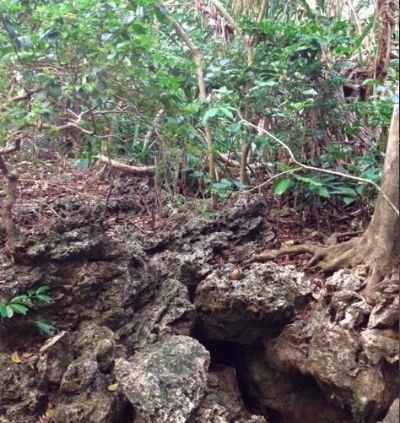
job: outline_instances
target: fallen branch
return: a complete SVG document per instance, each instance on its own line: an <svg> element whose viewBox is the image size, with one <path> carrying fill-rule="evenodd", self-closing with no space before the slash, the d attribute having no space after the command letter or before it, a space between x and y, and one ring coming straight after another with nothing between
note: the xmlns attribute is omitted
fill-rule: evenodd
<svg viewBox="0 0 400 423"><path fill-rule="evenodd" d="M98 157L99 161L100 161L109 165L115 169L132 174L137 175L146 175L154 171L155 171L156 167L154 166L146 166L140 167L128 165L114 160L110 159L106 156L102 155Z"/></svg>

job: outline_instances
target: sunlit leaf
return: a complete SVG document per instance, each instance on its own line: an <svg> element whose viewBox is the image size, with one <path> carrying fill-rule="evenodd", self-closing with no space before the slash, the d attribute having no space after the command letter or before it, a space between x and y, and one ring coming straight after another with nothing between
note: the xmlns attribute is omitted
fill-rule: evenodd
<svg viewBox="0 0 400 423"><path fill-rule="evenodd" d="M12 363L13 362L18 364L22 363L22 361L19 356L18 353L19 352L14 352L11 356Z"/></svg>
<svg viewBox="0 0 400 423"><path fill-rule="evenodd" d="M114 383L116 384L112 384L107 387L108 391L112 392L116 391L119 385L118 383Z"/></svg>
<svg viewBox="0 0 400 423"><path fill-rule="evenodd" d="M284 179L282 179L277 182L274 189L274 193L277 195L281 195L292 185L292 181L290 179L286 178Z"/></svg>

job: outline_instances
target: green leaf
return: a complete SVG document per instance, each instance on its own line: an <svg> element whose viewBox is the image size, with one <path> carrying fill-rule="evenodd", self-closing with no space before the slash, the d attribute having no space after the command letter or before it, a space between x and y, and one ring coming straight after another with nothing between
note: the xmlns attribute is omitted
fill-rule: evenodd
<svg viewBox="0 0 400 423"><path fill-rule="evenodd" d="M322 186L321 182L319 182L311 178L307 177L303 177L299 175L294 175L294 176L296 179L305 183L308 183L314 186L318 187Z"/></svg>
<svg viewBox="0 0 400 423"><path fill-rule="evenodd" d="M17 34L17 30L13 25L3 18L0 18L10 38L13 39L16 35Z"/></svg>
<svg viewBox="0 0 400 423"><path fill-rule="evenodd" d="M336 189L331 191L330 194L333 195L341 195L341 194L349 196L357 197L357 192L353 189L345 187L337 187Z"/></svg>
<svg viewBox="0 0 400 423"><path fill-rule="evenodd" d="M318 187L317 192L318 195L325 198L330 198L330 195L328 191L325 187Z"/></svg>
<svg viewBox="0 0 400 423"><path fill-rule="evenodd" d="M245 185L241 183L238 181L233 181L233 184L236 188L241 189L247 189L250 187L247 185Z"/></svg>
<svg viewBox="0 0 400 423"><path fill-rule="evenodd" d="M25 304L29 298L27 295L18 295L20 296L13 297L9 302L9 304L14 304L16 303Z"/></svg>
<svg viewBox="0 0 400 423"><path fill-rule="evenodd" d="M282 163L276 163L276 166L280 169L284 171L286 171L290 170L290 167Z"/></svg>
<svg viewBox="0 0 400 423"><path fill-rule="evenodd" d="M30 297L32 297L36 295L37 291L38 290L31 289L27 291L27 295Z"/></svg>
<svg viewBox="0 0 400 423"><path fill-rule="evenodd" d="M355 202L356 200L356 198L348 197L343 197L342 199L345 204L348 205L349 205Z"/></svg>
<svg viewBox="0 0 400 423"><path fill-rule="evenodd" d="M76 163L80 170L84 171L85 170L90 166L90 162L89 159L85 158L78 158L80 159L76 160Z"/></svg>
<svg viewBox="0 0 400 423"><path fill-rule="evenodd" d="M286 178L284 179L279 180L275 186L274 191L275 195L281 195L292 185L292 181L290 179Z"/></svg>
<svg viewBox="0 0 400 423"><path fill-rule="evenodd" d="M239 122L235 122L230 125L230 128L231 132L236 133L238 133L240 131L242 122L240 120Z"/></svg>
<svg viewBox="0 0 400 423"><path fill-rule="evenodd" d="M162 23L166 21L166 17L167 11L165 7L161 6L162 7L154 7L154 13L159 22Z"/></svg>
<svg viewBox="0 0 400 423"><path fill-rule="evenodd" d="M38 294L36 297L36 299L43 302L50 303L52 299L48 295Z"/></svg>
<svg viewBox="0 0 400 423"><path fill-rule="evenodd" d="M135 23L131 25L131 27L136 34L141 35L146 35L146 31L144 27L141 25L137 23Z"/></svg>
<svg viewBox="0 0 400 423"><path fill-rule="evenodd" d="M210 109L206 111L204 115L202 121L203 126L209 119L210 118L214 117L218 112L220 110L217 108L210 108Z"/></svg>
<svg viewBox="0 0 400 423"><path fill-rule="evenodd" d="M223 107L222 107L219 109L227 118L232 119L233 119L233 115L232 111L227 108Z"/></svg>
<svg viewBox="0 0 400 423"><path fill-rule="evenodd" d="M26 315L26 314L29 309L26 307L20 304L13 303L9 303L10 307L16 312L20 314Z"/></svg>
<svg viewBox="0 0 400 423"><path fill-rule="evenodd" d="M6 317L10 318L14 315L14 311L13 310L10 306L6 304L2 304L0 307L0 313L2 317Z"/></svg>
<svg viewBox="0 0 400 423"><path fill-rule="evenodd" d="M37 320L31 321L32 324L38 328L40 332L46 335L50 336L54 336L56 329L55 327L44 320L42 319Z"/></svg>
<svg viewBox="0 0 400 423"><path fill-rule="evenodd" d="M7 317L7 314L6 303L0 303L0 316L3 317Z"/></svg>
<svg viewBox="0 0 400 423"><path fill-rule="evenodd" d="M38 294L48 291L50 288L47 286L43 286L39 287L36 291L36 294Z"/></svg>
<svg viewBox="0 0 400 423"><path fill-rule="evenodd" d="M373 79L366 79L361 85L361 86L365 86L378 85L381 83L379 80Z"/></svg>

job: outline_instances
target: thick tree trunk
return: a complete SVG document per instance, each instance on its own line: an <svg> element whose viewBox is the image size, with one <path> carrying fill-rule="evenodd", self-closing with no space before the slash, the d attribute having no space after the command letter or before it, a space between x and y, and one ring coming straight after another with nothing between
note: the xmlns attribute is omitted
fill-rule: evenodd
<svg viewBox="0 0 400 423"><path fill-rule="evenodd" d="M364 251L369 255L367 260L370 264L370 273L368 278L367 295L371 300L374 295L379 281L392 270L393 262L394 259L398 260L397 256L399 251L399 217L387 201L386 201L380 193L373 217L367 230L362 239L366 244ZM398 208L399 202L399 104L396 104L394 108L388 140L384 167L383 171L382 190Z"/></svg>

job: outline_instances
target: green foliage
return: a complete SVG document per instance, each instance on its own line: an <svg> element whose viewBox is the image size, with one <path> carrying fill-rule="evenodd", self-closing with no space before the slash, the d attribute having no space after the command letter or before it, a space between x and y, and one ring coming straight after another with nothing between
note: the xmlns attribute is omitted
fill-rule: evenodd
<svg viewBox="0 0 400 423"><path fill-rule="evenodd" d="M11 318L17 314L26 315L30 309L34 308L34 300L41 302L50 303L51 297L44 293L50 289L46 286L42 286L36 289L31 289L26 292L26 294L15 296L9 302L0 302L0 317L5 318ZM54 335L55 329L52 325L41 319L37 320L29 320L34 325L43 333L50 336Z"/></svg>
<svg viewBox="0 0 400 423"><path fill-rule="evenodd" d="M189 3L166 8L152 0L99 2L94 0L21 2L16 0L0 0L1 25L0 30L0 98L4 99L0 115L0 140L12 141L15 128L23 130L27 138L35 139L46 131L50 142L56 144L65 139L73 141L76 164L83 170L95 163L98 155L108 150L113 158L124 158L139 164L156 164L160 186L173 186L179 173L186 174L188 192L201 180L206 193L214 192L224 199L235 189L244 189L237 183L237 175L226 173L226 166L218 160L218 153L229 153L238 162L243 144L256 144L251 159L264 163L266 172L274 176L282 157L281 147L269 137L260 135L241 124L238 113L257 123L263 119L273 134L288 144L297 158L307 164L333 169L379 181L383 158L384 137L371 148L372 156L353 150L350 142L361 133L363 121L373 128L389 126L399 65L391 63L387 85L381 87L376 80L365 80L344 103L337 96L344 86L353 82L346 77L346 67L357 67L356 58L361 62L363 42L374 25L374 16L364 16L356 25L346 18L317 16L306 1L270 1L264 18L257 24L252 13L237 14L237 23L245 35L254 39L254 63L249 67L242 39L229 33L221 35L202 13L194 13ZM341 198L345 204L372 201L373 195L369 187L317 175L293 175L275 180L274 191L276 195L302 193L305 200L311 198L323 201L334 196ZM195 59L173 30L167 18L169 14L177 19L203 55L207 100L200 100ZM203 157L214 153L222 180L210 187ZM206 122L211 124L214 150L207 151L203 127ZM28 95L23 101L7 101L11 83L15 85L14 97ZM356 92L374 87L374 94L363 101ZM350 141L348 145L332 144L336 138ZM73 122L78 128L60 129L67 122ZM348 123L345 117L354 112L356 119ZM318 145L322 152L319 156L311 153ZM160 110L164 111L163 118L156 120ZM318 2L323 13L326 2ZM107 140L107 127L113 135ZM145 139L152 130L152 138Z"/></svg>
<svg viewBox="0 0 400 423"><path fill-rule="evenodd" d="M228 198L235 189L246 189L249 187L245 185L244 185L237 181L230 178L224 178L219 181L220 182L215 183L208 187L206 187L205 192L207 192L211 190L217 194L220 199L224 199Z"/></svg>

